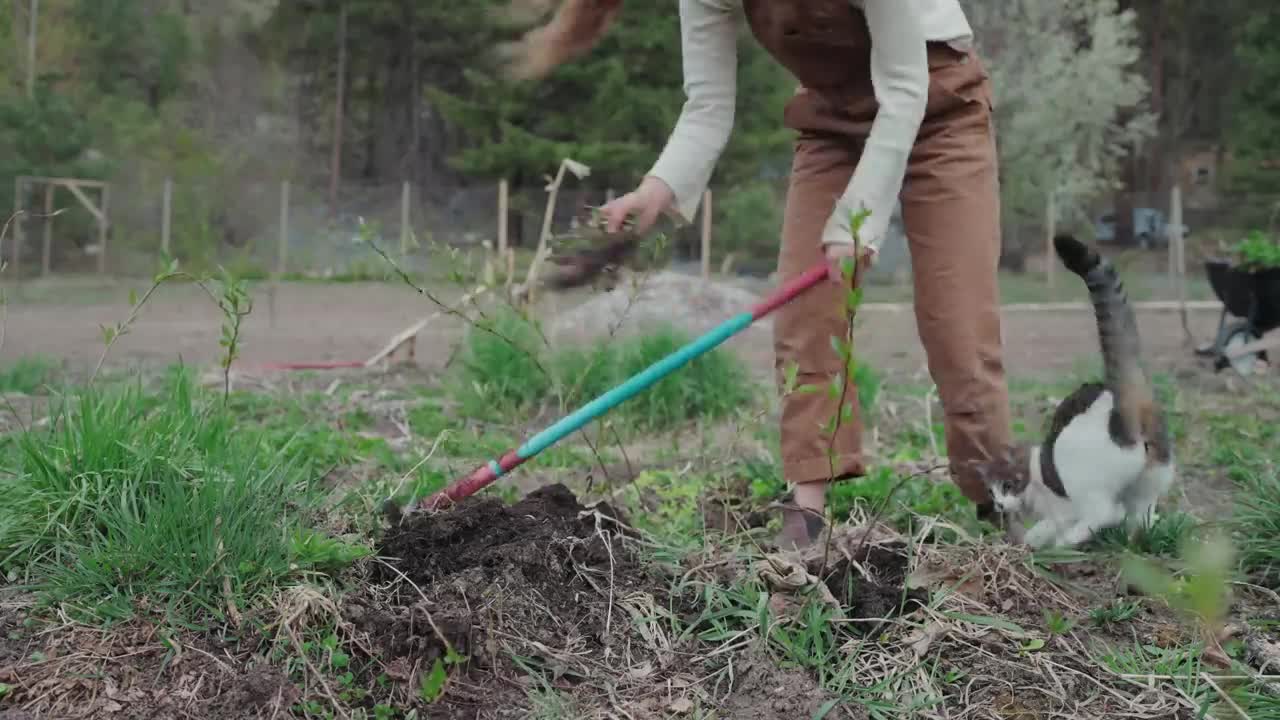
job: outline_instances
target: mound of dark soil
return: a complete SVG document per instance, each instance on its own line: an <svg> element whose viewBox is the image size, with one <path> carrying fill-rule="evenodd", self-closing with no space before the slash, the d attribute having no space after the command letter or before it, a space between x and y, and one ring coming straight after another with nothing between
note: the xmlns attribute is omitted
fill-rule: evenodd
<svg viewBox="0 0 1280 720"><path fill-rule="evenodd" d="M557 484L537 490L509 507L494 499L471 498L444 512L409 516L386 532L377 551L391 565L374 564L374 580L392 587L389 596L351 601L343 614L370 639L391 677L413 685L447 652L445 642L466 659L462 673L468 680L451 688L448 702L468 706L468 685L476 689L473 706L456 708L467 717L474 717L477 708L494 708L493 689L482 691L484 673L492 677L545 670L547 679L571 683L587 678L593 670L619 661L623 646L634 658L652 653L634 639L631 624L616 604L624 598L648 594L660 608L666 605L665 582L649 573L626 546L618 514L605 503L587 510L565 486ZM521 657L524 667L513 667L513 657Z"/></svg>
<svg viewBox="0 0 1280 720"><path fill-rule="evenodd" d="M595 518L564 485L556 484L536 490L514 505L506 506L495 499L468 500L450 511L412 516L386 533L379 548L381 556L396 558L395 568L419 585L435 583L476 568L491 568L511 564L520 566L533 573L529 579L535 581L553 569L547 566L546 545L571 539L600 539ZM616 532L618 515L610 506L603 504L596 508L605 519L604 530ZM383 566L379 580L392 580L400 574Z"/></svg>

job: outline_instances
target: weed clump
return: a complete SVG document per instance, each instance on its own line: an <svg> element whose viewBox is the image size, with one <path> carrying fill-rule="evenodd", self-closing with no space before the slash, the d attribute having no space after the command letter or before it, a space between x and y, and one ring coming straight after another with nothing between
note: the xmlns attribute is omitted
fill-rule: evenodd
<svg viewBox="0 0 1280 720"><path fill-rule="evenodd" d="M0 571L13 581L22 580L73 615L90 622L124 620L147 608L185 616L236 614L271 592L278 584L300 573L342 566L363 551L309 530L305 522L317 496L308 463L290 451L288 439L275 446L254 433L238 432L236 420L219 399L195 386L186 372L171 373L157 393L145 391L140 382L107 387L89 386L57 400L48 425L22 432L2 462L9 477L0 486Z"/></svg>
<svg viewBox="0 0 1280 720"><path fill-rule="evenodd" d="M1241 479L1235 521L1238 548L1244 569L1257 575L1267 584L1273 587L1280 587L1280 474L1273 468L1248 473Z"/></svg>
<svg viewBox="0 0 1280 720"><path fill-rule="evenodd" d="M452 390L465 414L479 418L532 412L550 402L559 402L558 412L569 412L602 394L693 340L673 327L661 328L643 335L610 341L591 348L571 347L549 350L536 326L510 310L496 313L486 330L474 329L462 348ZM746 367L730 354L717 348L698 357L619 407L616 412L639 430L667 431L693 419L725 417L751 400L753 387Z"/></svg>
<svg viewBox="0 0 1280 720"><path fill-rule="evenodd" d="M0 371L0 393L18 393L28 395L37 393L42 387L53 379L56 363L46 358L29 356L20 358L16 362Z"/></svg>
<svg viewBox="0 0 1280 720"><path fill-rule="evenodd" d="M537 327L513 311L503 309L494 313L484 329L473 328L459 352L457 362L459 369L452 392L462 405L461 410L468 416L485 417L526 410L535 406L546 398L552 387L552 380L540 360L542 345Z"/></svg>

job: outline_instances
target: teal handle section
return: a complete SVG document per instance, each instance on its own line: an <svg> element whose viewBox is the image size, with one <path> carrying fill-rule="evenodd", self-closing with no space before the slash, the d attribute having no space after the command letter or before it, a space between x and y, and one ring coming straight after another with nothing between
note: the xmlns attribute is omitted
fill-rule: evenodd
<svg viewBox="0 0 1280 720"><path fill-rule="evenodd" d="M529 439L516 451L521 460L526 460L546 449L589 422L643 391L656 382L751 325L754 320L752 313L746 312L731 318L704 335L633 376L623 383L603 394Z"/></svg>

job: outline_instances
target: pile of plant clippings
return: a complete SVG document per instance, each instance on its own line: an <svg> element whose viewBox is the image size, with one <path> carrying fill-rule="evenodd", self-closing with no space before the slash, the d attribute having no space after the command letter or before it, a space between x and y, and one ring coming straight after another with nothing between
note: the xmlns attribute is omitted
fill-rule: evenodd
<svg viewBox="0 0 1280 720"><path fill-rule="evenodd" d="M1063 562L1036 561L1025 547L1002 544L937 544L921 542L935 528L925 527L912 541L879 524L871 532L855 525L838 527L829 541L798 554L769 558L791 562L780 570L758 561L777 586L781 577L805 577L835 609L835 623L863 626L863 639L849 640L839 649L847 684L875 690L865 700L901 710L916 702L921 717L1029 719L1043 717L1195 718L1203 705L1222 709L1221 692L1244 686L1257 670L1206 650L1202 657L1194 651L1198 639L1182 617L1160 598L1142 596L1105 565L1074 558ZM899 583L909 612L893 617L893 605L879 606L875 601ZM1139 667L1164 666L1174 673L1196 668L1185 682L1143 675ZM1230 615L1236 619L1259 617L1259 608L1243 596L1236 599ZM906 570L891 557L910 549ZM781 616L795 610L775 603ZM1243 621L1227 626L1245 634ZM1250 643L1260 645L1264 640L1254 631ZM869 614L851 614L861 604ZM853 596L839 594L843 588L853 588Z"/></svg>
<svg viewBox="0 0 1280 720"><path fill-rule="evenodd" d="M614 334L623 335L646 331L656 327L673 327L698 336L731 317L749 309L760 300L759 296L733 284L675 272L664 271L647 274L635 274L626 278L611 291L594 296L580 305L558 314L548 329L552 337L585 341ZM770 319L766 318L756 325L767 330L770 326Z"/></svg>
<svg viewBox="0 0 1280 720"><path fill-rule="evenodd" d="M20 633L22 622L8 608L0 607L0 687L4 692L0 720L36 720L40 718L203 718L207 720L246 720L250 718L287 717L290 708L302 695L282 670L260 658L236 653L232 639L202 637L198 632L141 623L109 631L69 624L52 631Z"/></svg>

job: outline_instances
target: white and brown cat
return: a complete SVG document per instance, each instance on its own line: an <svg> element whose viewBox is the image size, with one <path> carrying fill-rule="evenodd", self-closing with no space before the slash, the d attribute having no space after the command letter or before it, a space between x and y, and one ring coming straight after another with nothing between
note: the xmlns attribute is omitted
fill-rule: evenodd
<svg viewBox="0 0 1280 720"><path fill-rule="evenodd" d="M1101 529L1125 525L1132 529L1155 522L1157 502L1170 490L1175 474L1172 440L1165 416L1143 367L1138 327L1123 284L1114 265L1090 247L1066 234L1054 238L1055 251L1066 267L1085 281L1095 313L1104 365L1103 381L1083 384L1061 402L1053 414L1047 435L1040 444L1010 446L990 461L977 464L977 471L991 493L995 508L1014 521L1027 517L1035 522L1022 539L1033 548L1082 545Z"/></svg>

